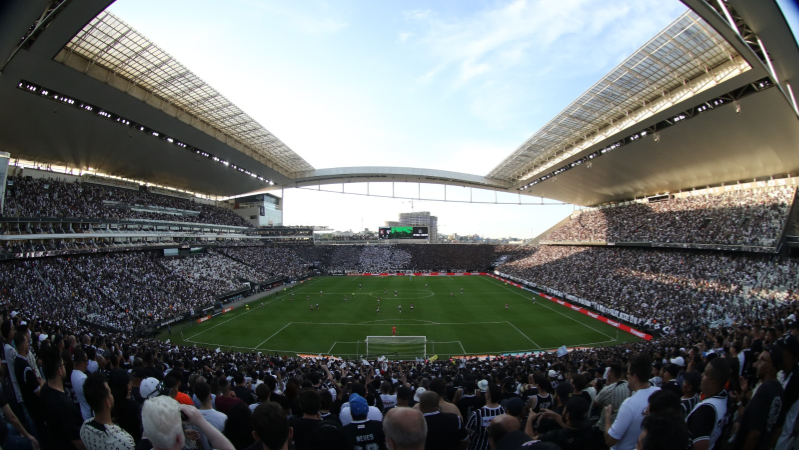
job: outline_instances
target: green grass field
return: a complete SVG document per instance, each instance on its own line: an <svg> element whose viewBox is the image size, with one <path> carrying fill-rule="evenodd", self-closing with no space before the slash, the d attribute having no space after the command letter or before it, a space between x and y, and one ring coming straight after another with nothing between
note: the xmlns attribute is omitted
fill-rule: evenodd
<svg viewBox="0 0 800 450"><path fill-rule="evenodd" d="M251 302L249 311L243 306L200 324L193 323L173 327L171 336L162 333L159 337L177 343L227 350L287 354L321 354L348 358L365 355L366 349L364 341L367 336L390 336L394 326L399 336L427 336L427 356L492 355L556 349L562 345L569 347L601 346L639 339L627 333L542 298L533 303L531 293L487 276L382 277L344 276L340 277L318 277L287 289ZM375 312L380 297L380 313ZM409 309L411 302L415 307L414 313Z"/></svg>

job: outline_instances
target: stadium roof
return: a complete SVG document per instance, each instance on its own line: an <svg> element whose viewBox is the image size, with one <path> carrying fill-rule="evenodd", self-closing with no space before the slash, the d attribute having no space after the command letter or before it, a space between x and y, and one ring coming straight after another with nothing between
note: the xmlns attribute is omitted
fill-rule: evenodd
<svg viewBox="0 0 800 450"><path fill-rule="evenodd" d="M750 69L749 65L723 37L692 11L687 11L560 112L486 176L511 182L525 179L581 150L581 143L593 143L649 116L658 111L653 107L659 103L673 104L687 93L675 93L700 76L712 76L710 86L728 77ZM703 87L698 86L690 96Z"/></svg>
<svg viewBox="0 0 800 450"><path fill-rule="evenodd" d="M159 47L113 14L103 11L74 36L65 47L68 52L77 54L98 65L161 98L185 112L202 120L253 150L274 168L285 175L295 172L313 170L312 166L251 117Z"/></svg>
<svg viewBox="0 0 800 450"><path fill-rule="evenodd" d="M347 167L316 170L263 127L154 44L113 15L103 12L112 0L52 3L48 0L0 3L0 124L0 150L19 158L80 168L91 167L108 174L219 196L239 195L274 188L367 181L400 181L457 185L546 197L584 206L699 186L776 175L797 174L797 112L791 94L798 91L798 46L775 2L683 0L693 11L683 15L568 106L486 176L396 167ZM593 170L572 170L558 175L559 183L531 183L599 154L623 141L632 143L593 162Z"/></svg>

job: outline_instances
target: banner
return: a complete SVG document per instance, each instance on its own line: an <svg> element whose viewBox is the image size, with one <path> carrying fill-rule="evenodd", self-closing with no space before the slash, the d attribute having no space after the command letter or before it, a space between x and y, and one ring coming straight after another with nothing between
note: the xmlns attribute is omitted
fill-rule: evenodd
<svg viewBox="0 0 800 450"><path fill-rule="evenodd" d="M222 313L224 314L233 310L234 309L232 306L230 307L223 308Z"/></svg>
<svg viewBox="0 0 800 450"><path fill-rule="evenodd" d="M199 324L211 319L212 316L210 315L206 315L208 316L201 317L197 319L197 323Z"/></svg>

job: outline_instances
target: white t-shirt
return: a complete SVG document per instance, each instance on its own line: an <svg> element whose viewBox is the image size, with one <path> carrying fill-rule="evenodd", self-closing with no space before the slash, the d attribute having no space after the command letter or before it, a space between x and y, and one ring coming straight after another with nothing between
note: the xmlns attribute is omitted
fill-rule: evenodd
<svg viewBox="0 0 800 450"><path fill-rule="evenodd" d="M381 394L381 399L383 403L385 409L396 406L397 402L397 395Z"/></svg>
<svg viewBox="0 0 800 450"><path fill-rule="evenodd" d="M349 403L342 406L339 417L343 427L349 424L353 421L350 411ZM369 406L369 412L368 410L367 420L383 421L383 416L381 412L378 408L373 406Z"/></svg>
<svg viewBox="0 0 800 450"><path fill-rule="evenodd" d="M630 450L636 448L638 438L641 432L641 425L644 417L643 413L647 409L649 396L661 389L653 386L645 389L641 389L637 391L630 397L623 401L615 420L608 432L611 437L618 440L617 444L611 447L612 450Z"/></svg>
<svg viewBox="0 0 800 450"><path fill-rule="evenodd" d="M87 377L88 376L81 371L76 369L72 371L71 378L72 387L80 406L81 414L84 420L87 420L93 417L93 415L90 407L86 401L83 390L83 385Z"/></svg>
<svg viewBox="0 0 800 450"><path fill-rule="evenodd" d="M15 365L14 361L16 360L17 352L15 348L9 344L5 343L4 348L5 358L4 362L7 366L8 370L8 374L11 379L17 401L22 402L22 398L20 389L18 383L16 379L15 369Z"/></svg>
<svg viewBox="0 0 800 450"><path fill-rule="evenodd" d="M212 409L210 410L202 410L198 410L206 420L210 424L219 431L222 432L224 428L225 423L227 419L227 415L218 411ZM200 432L202 445L205 450L211 450L212 448L207 438L204 433Z"/></svg>

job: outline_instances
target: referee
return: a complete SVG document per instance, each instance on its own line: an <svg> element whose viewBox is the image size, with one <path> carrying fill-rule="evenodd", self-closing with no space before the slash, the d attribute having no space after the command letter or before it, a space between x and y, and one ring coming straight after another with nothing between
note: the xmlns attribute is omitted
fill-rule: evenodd
<svg viewBox="0 0 800 450"><path fill-rule="evenodd" d="M489 449L489 444L488 427L492 419L498 415L505 414L505 409L496 401L501 399L501 390L500 386L492 383L488 387L486 394L486 405L478 409L474 410L467 423L466 428L472 432L469 450L485 450Z"/></svg>

